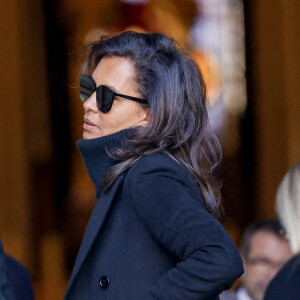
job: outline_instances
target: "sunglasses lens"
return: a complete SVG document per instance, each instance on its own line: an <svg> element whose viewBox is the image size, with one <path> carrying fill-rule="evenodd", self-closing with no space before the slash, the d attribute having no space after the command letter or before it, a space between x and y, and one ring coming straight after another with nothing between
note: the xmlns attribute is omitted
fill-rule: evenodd
<svg viewBox="0 0 300 300"><path fill-rule="evenodd" d="M92 78L89 76L82 74L80 76L79 95L82 102L84 102L91 96L95 89L95 84Z"/></svg>
<svg viewBox="0 0 300 300"><path fill-rule="evenodd" d="M114 92L109 88L105 86L101 85L98 87L97 88L97 102L98 108L101 112L106 113L111 109L113 101L114 96Z"/></svg>

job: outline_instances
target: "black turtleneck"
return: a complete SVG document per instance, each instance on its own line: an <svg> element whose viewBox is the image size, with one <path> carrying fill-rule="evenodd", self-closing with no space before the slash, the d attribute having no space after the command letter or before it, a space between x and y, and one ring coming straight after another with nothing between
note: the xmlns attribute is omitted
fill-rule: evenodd
<svg viewBox="0 0 300 300"><path fill-rule="evenodd" d="M98 199L101 194L102 190L101 183L103 176L106 174L110 167L114 166L118 161L114 160L109 156L108 152L114 148L122 148L124 145L125 139L130 129L126 129L110 135L109 135L93 139L86 140L82 139L77 142L77 146L82 156L89 175L93 182L95 186L95 194Z"/></svg>

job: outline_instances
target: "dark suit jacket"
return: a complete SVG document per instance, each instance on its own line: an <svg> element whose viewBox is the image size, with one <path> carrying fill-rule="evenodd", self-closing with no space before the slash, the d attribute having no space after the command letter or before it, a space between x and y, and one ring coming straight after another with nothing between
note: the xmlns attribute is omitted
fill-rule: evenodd
<svg viewBox="0 0 300 300"><path fill-rule="evenodd" d="M264 300L300 300L300 253L290 259L283 267L273 279L270 283L267 289Z"/></svg>
<svg viewBox="0 0 300 300"><path fill-rule="evenodd" d="M231 287L234 282L243 272L242 262L238 252L231 239L217 220L205 210L202 196L191 173L168 156L164 154L154 154L141 159L133 165L127 173L120 176L106 194L100 196L89 221L75 264L64 300L71 300L82 299L135 300L158 299L162 300L217 299L220 292Z"/></svg>
<svg viewBox="0 0 300 300"><path fill-rule="evenodd" d="M6 255L6 263L7 267L8 275L14 288L16 299L17 300L33 300L34 296L32 284L30 275L26 268L20 263L17 260L10 256Z"/></svg>
<svg viewBox="0 0 300 300"><path fill-rule="evenodd" d="M4 254L1 239L0 242L0 300L33 300L34 298L30 274L25 267L12 257Z"/></svg>
<svg viewBox="0 0 300 300"><path fill-rule="evenodd" d="M7 268L6 255L4 254L2 242L0 239L0 300L15 300L16 298L15 292L12 284L8 275Z"/></svg>

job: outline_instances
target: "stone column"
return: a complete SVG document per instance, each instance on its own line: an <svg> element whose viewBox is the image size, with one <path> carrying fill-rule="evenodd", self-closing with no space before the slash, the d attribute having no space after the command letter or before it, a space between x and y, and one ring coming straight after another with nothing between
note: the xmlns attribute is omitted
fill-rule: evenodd
<svg viewBox="0 0 300 300"><path fill-rule="evenodd" d="M0 151L0 189L1 193L0 210L0 236L4 244L5 251L18 259L30 268L31 262L37 254L32 252L32 228L33 224L32 213L33 201L31 196L33 191L39 190L39 183L31 181L32 165L37 163L42 164L49 160L51 149L50 134L47 109L48 99L45 58L43 12L42 1L38 0L31 1L11 0L2 0L0 4L0 33L1 37L0 60L0 79L1 101L0 118L1 122L0 129L1 146Z"/></svg>

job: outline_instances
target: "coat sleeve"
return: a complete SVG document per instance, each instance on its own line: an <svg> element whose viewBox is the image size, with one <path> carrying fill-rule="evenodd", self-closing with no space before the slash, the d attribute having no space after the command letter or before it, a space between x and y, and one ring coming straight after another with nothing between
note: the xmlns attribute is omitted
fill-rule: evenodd
<svg viewBox="0 0 300 300"><path fill-rule="evenodd" d="M158 154L155 158L150 156L142 159L135 164L128 173L130 194L135 208L141 220L152 236L168 250L179 258L180 262L166 274L157 281L149 290L149 299L171 300L180 299L212 299L224 290L230 288L234 282L243 272L242 262L239 254L234 244L222 226L212 215L208 213L199 199L192 197L185 179L184 169L169 157Z"/></svg>

